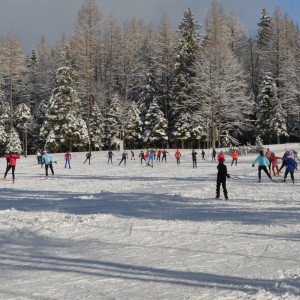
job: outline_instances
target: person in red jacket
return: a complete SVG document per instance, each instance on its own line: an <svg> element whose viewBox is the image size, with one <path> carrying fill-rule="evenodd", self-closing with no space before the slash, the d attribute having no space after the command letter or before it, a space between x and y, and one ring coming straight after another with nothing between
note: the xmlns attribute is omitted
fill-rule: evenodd
<svg viewBox="0 0 300 300"><path fill-rule="evenodd" d="M67 166L68 165L71 170L71 167L70 162L72 157L69 151L68 150L64 156L65 160L65 169Z"/></svg>
<svg viewBox="0 0 300 300"><path fill-rule="evenodd" d="M231 156L232 156L232 160L231 167L234 163L234 161L236 166L237 164L238 156L239 156L237 151L235 150L234 150Z"/></svg>
<svg viewBox="0 0 300 300"><path fill-rule="evenodd" d="M12 153L8 154L3 155L5 156L8 161L8 163L5 174L4 175L3 180L6 180L6 177L10 169L12 169L12 173L13 183L15 183L15 174L16 160L20 158L21 157L17 154Z"/></svg>
<svg viewBox="0 0 300 300"><path fill-rule="evenodd" d="M280 171L278 165L278 159L283 159L280 157L276 156L274 152L272 152L270 157L269 160L271 163L272 167L272 171L274 175L275 177L277 172L277 176L281 175L280 174ZM275 174L275 170L276 168L276 172Z"/></svg>
<svg viewBox="0 0 300 300"><path fill-rule="evenodd" d="M177 163L177 165L180 164L180 157L182 156L181 152L177 149L176 153L175 151L175 156Z"/></svg>

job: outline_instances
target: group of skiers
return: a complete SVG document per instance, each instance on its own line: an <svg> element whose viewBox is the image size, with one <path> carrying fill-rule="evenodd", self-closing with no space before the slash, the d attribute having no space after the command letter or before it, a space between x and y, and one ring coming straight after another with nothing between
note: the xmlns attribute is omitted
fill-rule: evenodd
<svg viewBox="0 0 300 300"><path fill-rule="evenodd" d="M294 171L297 170L297 166L296 157L299 161L299 158L296 151L290 150L286 150L282 157L276 156L274 152L273 152L267 147L266 154L261 150L259 155L253 163L252 166L254 167L255 164L258 163L258 171L259 183L261 180L261 171L263 170L272 181L272 177L271 175L273 171L273 176L279 176L282 169L286 167L284 175L283 182L285 182L289 172L293 183L295 183L294 176ZM280 169L278 164L278 160L283 160ZM272 167L272 171L271 170Z"/></svg>
<svg viewBox="0 0 300 300"><path fill-rule="evenodd" d="M268 178L273 181L272 172L274 176L279 176L281 171L285 166L286 168L282 182L286 182L287 177L289 173L293 184L295 183L294 175L294 171L297 170L297 164L296 159L300 160L297 152L292 150L286 150L282 157L278 156L267 147L266 153L262 150L259 151L259 156L252 162L252 166L258 165L258 182L261 182L261 172L264 171ZM212 156L212 161L218 160L217 170L216 199L220 198L220 188L222 187L225 199L228 200L228 193L226 185L226 179L231 177L229 175L225 163L225 156L222 150L217 154L215 149L213 149ZM170 153L164 149L156 151L154 149L146 150L146 153L142 150L139 155L141 164L145 161L146 165L152 167L154 160L159 161L167 161L167 154L170 155ZM53 156L45 150L37 152L37 158L38 164L45 165L45 179L48 179L48 170L49 168L53 176L54 174L53 163L57 162L53 160ZM6 180L6 177L9 171L12 170L12 175L13 183L15 183L15 171L17 159L21 159L19 155L15 153L6 153L4 156L7 161L6 169L3 180ZM65 163L65 168L71 168L71 160L72 156L68 150L64 155ZM239 156L237 151L233 150L231 155L232 159L231 166L234 164L237 165ZM197 152L193 149L191 153L192 158L193 168L197 168ZM182 153L177 149L174 155L176 159L176 162L179 166ZM125 150L120 161L119 166L123 161L125 166L128 155ZM112 162L113 153L110 149L108 153L108 164ZM91 159L91 152L87 152L85 163ZM131 160L135 160L135 154L131 149ZM205 154L202 149L202 159L205 160ZM282 161L281 167L278 166L278 160Z"/></svg>

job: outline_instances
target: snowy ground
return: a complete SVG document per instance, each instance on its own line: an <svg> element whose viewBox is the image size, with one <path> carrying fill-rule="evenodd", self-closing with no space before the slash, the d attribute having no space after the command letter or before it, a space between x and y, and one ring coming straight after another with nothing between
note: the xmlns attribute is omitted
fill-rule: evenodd
<svg viewBox="0 0 300 300"><path fill-rule="evenodd" d="M54 155L58 162L54 167L56 174L52 180L42 180L45 172L36 162L35 155L19 159L16 170L16 184L9 181L0 181L0 299L36 299L40 300L53 299L210 299L264 299L300 299L300 173L296 172L296 184L270 182L264 174L261 183L257 183L257 168L252 168L251 163L257 155L250 155L240 158L238 166L230 166L229 156L226 161L232 178L228 180L229 201L215 200L216 162L198 160L198 169L192 169L190 150L185 150L181 165L177 166L174 157L168 157L168 163L155 163L153 169L140 164L138 160L128 162L126 167L116 165L121 153L115 152L114 165L107 165L105 152L95 152L90 165L83 164L85 153L73 153L72 169L64 169L63 154ZM300 149L300 144L270 147L279 155L283 153L285 147ZM6 163L5 158L0 158L0 168L4 171ZM176 150L170 150L172 156Z"/></svg>

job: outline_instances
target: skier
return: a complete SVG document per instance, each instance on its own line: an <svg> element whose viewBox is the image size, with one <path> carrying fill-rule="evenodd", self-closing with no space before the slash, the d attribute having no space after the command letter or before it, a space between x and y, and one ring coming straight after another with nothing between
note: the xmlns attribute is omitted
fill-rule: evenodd
<svg viewBox="0 0 300 300"><path fill-rule="evenodd" d="M139 155L141 164L142 164L143 159L146 163L145 155L143 151L141 151Z"/></svg>
<svg viewBox="0 0 300 300"><path fill-rule="evenodd" d="M147 166L151 166L153 168L154 157L155 155L155 151L156 150L152 149L147 152L149 152L149 156L148 160L146 164Z"/></svg>
<svg viewBox="0 0 300 300"><path fill-rule="evenodd" d="M202 160L205 160L205 152L202 148L201 154L202 156Z"/></svg>
<svg viewBox="0 0 300 300"><path fill-rule="evenodd" d="M282 163L280 167L279 171L280 173L282 169L286 166L287 166L287 154L288 150L286 150L281 159L282 159Z"/></svg>
<svg viewBox="0 0 300 300"><path fill-rule="evenodd" d="M91 152L88 152L86 155L86 160L84 161L84 165L88 159L89 162L89 166L90 164L91 156Z"/></svg>
<svg viewBox="0 0 300 300"><path fill-rule="evenodd" d="M192 155L193 167L193 168L197 168L197 153L193 148L191 155Z"/></svg>
<svg viewBox="0 0 300 300"><path fill-rule="evenodd" d="M145 160L148 161L150 154L149 150L147 150L145 154Z"/></svg>
<svg viewBox="0 0 300 300"><path fill-rule="evenodd" d="M298 152L295 150L291 150L293 151L294 159L294 160L298 159L300 162L300 159L298 155Z"/></svg>
<svg viewBox="0 0 300 300"><path fill-rule="evenodd" d="M135 160L135 155L133 151L131 149L131 160Z"/></svg>
<svg viewBox="0 0 300 300"><path fill-rule="evenodd" d="M274 152L272 152L272 153L269 160L271 162L273 175L276 176L276 173L278 177L280 175L280 171L278 165L278 159L281 159L281 157L276 156ZM275 170L276 168L276 172L275 174Z"/></svg>
<svg viewBox="0 0 300 300"><path fill-rule="evenodd" d="M54 175L53 164L52 165L53 161L53 157L50 153L49 155L46 150L44 150L42 156L42 164L45 164L45 171L46 175L45 179L48 179L48 168L50 168L52 175Z"/></svg>
<svg viewBox="0 0 300 300"><path fill-rule="evenodd" d="M293 183L293 184L295 183L294 176L294 172L296 168L297 171L297 165L296 161L292 158L293 154L293 151L289 150L288 152L287 150L287 160L286 158L287 165L286 170L284 176L283 182L286 182L286 179L289 172Z"/></svg>
<svg viewBox="0 0 300 300"><path fill-rule="evenodd" d="M177 164L178 166L180 163L180 159L182 155L180 151L179 150L178 148L176 152L175 151L175 156Z"/></svg>
<svg viewBox="0 0 300 300"><path fill-rule="evenodd" d="M4 156L8 161L8 162L5 173L3 179L4 180L6 180L6 177L10 169L12 170L12 173L13 183L15 183L15 174L16 160L20 158L21 157L17 154L13 153L8 153L10 154L5 154Z"/></svg>
<svg viewBox="0 0 300 300"><path fill-rule="evenodd" d="M160 163L161 157L162 150L161 152L160 148L157 152L157 153L156 161L159 161Z"/></svg>
<svg viewBox="0 0 300 300"><path fill-rule="evenodd" d="M270 161L270 158L272 154L272 151L268 148L267 148L265 156L266 156L269 161ZM271 171L271 162L269 165L269 171Z"/></svg>
<svg viewBox="0 0 300 300"><path fill-rule="evenodd" d="M65 162L65 168L66 168L68 164L69 168L70 170L71 168L70 162L72 155L70 153L70 151L67 151L65 155L64 154Z"/></svg>
<svg viewBox="0 0 300 300"><path fill-rule="evenodd" d="M212 153L212 161L216 161L216 152L215 148L213 148Z"/></svg>
<svg viewBox="0 0 300 300"><path fill-rule="evenodd" d="M220 188L222 184L222 187L225 199L228 200L228 194L226 186L226 178L230 178L230 174L227 173L227 168L225 164L224 163L224 159L225 158L221 157L218 159L219 163L217 167L218 171L217 176L216 195L215 199L219 199L220 195Z"/></svg>
<svg viewBox="0 0 300 300"><path fill-rule="evenodd" d="M108 156L108 160L107 164L109 164L110 161L111 163L112 164L113 164L112 160L112 156L114 156L113 152L110 150L109 149Z"/></svg>
<svg viewBox="0 0 300 300"><path fill-rule="evenodd" d="M237 151L235 150L234 150L231 156L232 156L232 160L231 167L235 161L235 163L236 167L237 166L238 156L239 156Z"/></svg>
<svg viewBox="0 0 300 300"><path fill-rule="evenodd" d="M36 154L37 156L37 163L40 164L41 164L41 157L42 155L39 149Z"/></svg>
<svg viewBox="0 0 300 300"><path fill-rule="evenodd" d="M128 156L127 152L125 150L122 154L122 158L119 164L120 165L124 160L124 167L126 164L126 160Z"/></svg>
<svg viewBox="0 0 300 300"><path fill-rule="evenodd" d="M270 174L267 169L267 165L268 167L270 164L270 162L264 154L262 150L260 150L259 153L260 155L253 161L252 166L253 168L257 162L258 164L258 173L259 181L257 182L261 182L261 171L263 170L269 178L271 181L272 179L272 178Z"/></svg>
<svg viewBox="0 0 300 300"><path fill-rule="evenodd" d="M164 149L162 152L162 162L164 159L166 163L167 162L166 157L167 154L171 155L169 153L169 152Z"/></svg>

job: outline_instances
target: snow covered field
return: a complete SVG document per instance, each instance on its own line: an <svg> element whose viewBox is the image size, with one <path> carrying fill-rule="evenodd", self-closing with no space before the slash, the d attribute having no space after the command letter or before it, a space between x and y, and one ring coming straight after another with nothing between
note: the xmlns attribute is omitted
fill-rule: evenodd
<svg viewBox="0 0 300 300"><path fill-rule="evenodd" d="M64 169L63 154L55 154L58 163L54 167L56 173L52 180L43 180L44 170L37 164L35 155L19 159L16 170L16 184L9 180L0 182L0 299L6 300L17 299L59 299L191 299L228 299L282 299L291 300L300 298L300 173L295 172L296 184L271 182L263 173L261 183L257 183L257 167L252 168L251 163L257 155L240 157L238 166L230 166L231 159L227 156L226 163L232 178L228 180L229 200L215 200L216 166L209 158L203 162L198 154L198 168L193 170L190 150L183 150L184 157L180 166L176 165L174 156L175 150L170 150L171 156L166 163L157 163L151 168L129 159L125 167L116 165L121 156L119 152L114 152L114 165L107 165L106 152L95 152L90 165L83 163L86 153L73 153L72 169ZM270 147L279 155L283 154L286 145ZM0 158L0 168L4 172L6 164L5 158ZM299 150L300 144L286 146ZM11 173L6 178L11 179Z"/></svg>

